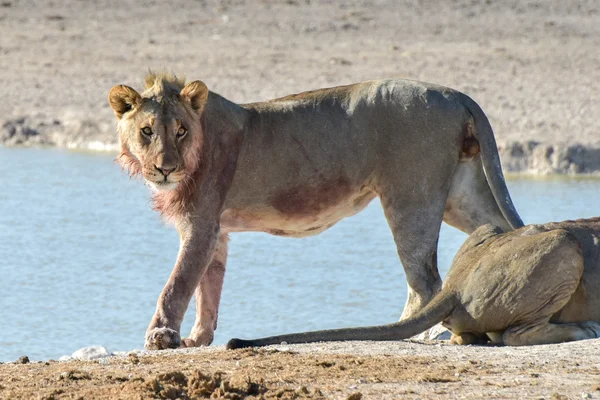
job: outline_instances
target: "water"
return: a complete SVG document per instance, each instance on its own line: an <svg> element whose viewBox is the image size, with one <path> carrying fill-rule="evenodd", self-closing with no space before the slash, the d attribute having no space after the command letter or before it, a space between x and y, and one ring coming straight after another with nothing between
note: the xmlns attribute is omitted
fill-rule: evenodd
<svg viewBox="0 0 600 400"><path fill-rule="evenodd" d="M114 163L112 155L54 150L0 148L0 168L5 175L0 194L0 363L26 354L33 359L59 358L87 345L100 344L112 351L142 348L144 332L154 311L156 300L171 271L178 249L178 235L174 229L163 224L157 214L150 209L149 192L140 181L128 179ZM399 318L405 301L406 285L390 232L377 200L361 213L347 219L320 235L304 239L288 239L255 233L233 234L215 344L223 344L232 336L250 337L302 330L394 322ZM600 180L509 180L509 187L518 210L527 223L600 215L596 199L600 189ZM453 228L443 226L440 241L439 262L442 275L446 272L456 251L466 236ZM192 327L194 312L191 304L182 327L185 336Z"/></svg>

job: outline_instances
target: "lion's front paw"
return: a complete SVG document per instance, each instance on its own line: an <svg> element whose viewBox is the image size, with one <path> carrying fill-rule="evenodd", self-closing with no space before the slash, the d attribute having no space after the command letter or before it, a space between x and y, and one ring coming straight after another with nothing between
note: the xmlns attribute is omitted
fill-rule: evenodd
<svg viewBox="0 0 600 400"><path fill-rule="evenodd" d="M197 335L192 334L190 338L185 338L181 340L181 346L186 348L195 347L208 346L212 343L214 336L213 330L202 330ZM195 340L191 338L195 336Z"/></svg>
<svg viewBox="0 0 600 400"><path fill-rule="evenodd" d="M467 332L464 332L457 335L452 333L450 340L451 344L462 345L471 345L475 344L478 345L482 345L487 344L489 340L487 334L479 334Z"/></svg>
<svg viewBox="0 0 600 400"><path fill-rule="evenodd" d="M198 346L194 340L190 338L183 338L181 341L181 347L184 348L189 348L196 347Z"/></svg>
<svg viewBox="0 0 600 400"><path fill-rule="evenodd" d="M209 346L213 342L214 336L214 329L210 328L203 328L195 327L192 331L189 339L183 339L185 347L194 347Z"/></svg>
<svg viewBox="0 0 600 400"><path fill-rule="evenodd" d="M197 346L208 346L213 342L214 336L214 331L211 329L204 329L197 335L196 336L195 341Z"/></svg>
<svg viewBox="0 0 600 400"><path fill-rule="evenodd" d="M172 329L163 327L164 328L155 328L151 330L146 333L145 342L145 348L149 350L160 350L170 348L179 348L181 345L181 340L180 336L178 332Z"/></svg>

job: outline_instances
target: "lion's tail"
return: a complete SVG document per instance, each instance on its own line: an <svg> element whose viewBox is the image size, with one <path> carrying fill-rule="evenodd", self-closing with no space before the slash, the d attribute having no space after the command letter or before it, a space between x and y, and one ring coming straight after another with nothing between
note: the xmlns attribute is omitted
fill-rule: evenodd
<svg viewBox="0 0 600 400"><path fill-rule="evenodd" d="M468 96L461 93L462 97L462 102L474 119L475 125L475 134L481 146L483 169L493 195L504 217L513 229L524 226L523 222L518 213L511 199L503 174L497 147L492 128L487 117L477 103Z"/></svg>
<svg viewBox="0 0 600 400"><path fill-rule="evenodd" d="M349 341L353 340L364 341L391 341L409 338L430 328L442 321L451 313L456 304L456 297L452 292L441 290L430 303L412 317L393 324L366 327L337 329L307 332L282 335L250 340L232 339L227 343L227 349L233 349L249 347L257 347L285 343L289 344L331 341Z"/></svg>

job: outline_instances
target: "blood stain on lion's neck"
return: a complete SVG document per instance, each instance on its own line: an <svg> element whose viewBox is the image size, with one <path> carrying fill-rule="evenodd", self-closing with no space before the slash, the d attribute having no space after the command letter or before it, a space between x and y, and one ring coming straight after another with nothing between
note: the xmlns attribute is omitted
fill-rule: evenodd
<svg viewBox="0 0 600 400"><path fill-rule="evenodd" d="M162 192L155 192L153 198L153 209L160 212L161 216L171 223L177 223L178 220L191 210L195 191L197 191L202 178L205 167L204 159L202 151L206 143L202 143L199 139L193 144L194 150L188 153L184 158L189 171L186 175L173 190ZM201 129L205 126L201 117Z"/></svg>
<svg viewBox="0 0 600 400"><path fill-rule="evenodd" d="M202 173L201 168L197 168L192 174L188 175L179 183L175 189L164 192L156 192L153 196L153 209L160 212L161 216L169 222L176 223L182 217L189 212L195 191L201 179Z"/></svg>

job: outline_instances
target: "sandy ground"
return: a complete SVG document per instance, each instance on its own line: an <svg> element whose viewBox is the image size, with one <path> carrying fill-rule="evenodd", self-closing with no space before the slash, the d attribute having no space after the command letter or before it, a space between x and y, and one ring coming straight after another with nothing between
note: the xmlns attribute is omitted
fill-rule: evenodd
<svg viewBox="0 0 600 400"><path fill-rule="evenodd" d="M384 342L362 343L358 342L284 346L274 346L263 349L224 350L222 346L198 349L142 353L90 361L48 362L0 365L0 398L83 399L209 398L270 398L295 399L299 398L372 399L427 399L432 398L455 399L589 399L600 398L600 339L548 346L535 346L518 348L496 347L457 346L437 342Z"/></svg>
<svg viewBox="0 0 600 400"><path fill-rule="evenodd" d="M501 146L505 170L537 172L600 172L600 50L600 4L594 0L571 2L559 0L535 1L463 1L356 0L340 2L308 0L239 0L155 1L123 0L65 1L3 0L0 4L0 85L5 101L0 102L0 144L41 144L102 149L115 147L114 119L105 98L112 85L123 83L139 88L146 69L170 69L191 79L203 79L211 89L237 102L251 102L311 89L385 77L407 78L434 82L462 90L478 101L490 117Z"/></svg>

